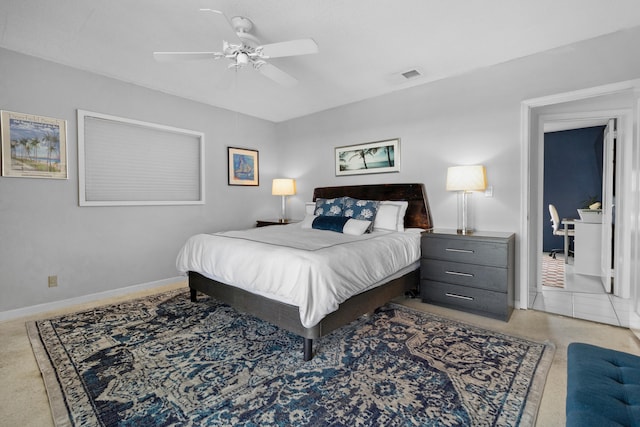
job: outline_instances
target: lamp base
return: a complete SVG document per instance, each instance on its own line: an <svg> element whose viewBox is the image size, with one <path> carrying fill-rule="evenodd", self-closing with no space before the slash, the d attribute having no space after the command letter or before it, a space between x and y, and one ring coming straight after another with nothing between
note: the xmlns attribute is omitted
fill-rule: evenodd
<svg viewBox="0 0 640 427"><path fill-rule="evenodd" d="M283 223L285 222L286 218L286 197L287 196L283 195L281 197L281 215L280 222Z"/></svg>
<svg viewBox="0 0 640 427"><path fill-rule="evenodd" d="M457 233L465 235L473 233L473 214L472 193L465 191L458 191L458 196L457 228Z"/></svg>

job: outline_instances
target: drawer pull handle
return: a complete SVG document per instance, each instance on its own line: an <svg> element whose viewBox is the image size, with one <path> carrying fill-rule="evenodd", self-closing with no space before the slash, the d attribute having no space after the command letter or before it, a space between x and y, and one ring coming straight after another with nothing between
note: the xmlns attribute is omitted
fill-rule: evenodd
<svg viewBox="0 0 640 427"><path fill-rule="evenodd" d="M451 297L465 300L472 301L474 300L474 298L466 296L465 296L449 293L444 294L448 297Z"/></svg>
<svg viewBox="0 0 640 427"><path fill-rule="evenodd" d="M470 277L474 277L474 275L469 273L464 273L460 272L450 271L446 270L448 271L445 271L446 274L459 276Z"/></svg>
<svg viewBox="0 0 640 427"><path fill-rule="evenodd" d="M467 253L472 254L475 252L472 250L459 249L451 248L447 248L445 250L448 252Z"/></svg>

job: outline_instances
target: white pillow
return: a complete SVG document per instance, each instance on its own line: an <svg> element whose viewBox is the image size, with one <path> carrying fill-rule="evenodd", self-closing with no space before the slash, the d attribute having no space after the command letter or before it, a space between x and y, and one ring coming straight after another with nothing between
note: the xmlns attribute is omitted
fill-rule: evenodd
<svg viewBox="0 0 640 427"><path fill-rule="evenodd" d="M404 219L408 205L408 201L381 201L378 207L378 211L374 223L374 229L397 231L404 232Z"/></svg>
<svg viewBox="0 0 640 427"><path fill-rule="evenodd" d="M351 218L345 224L342 230L343 234L354 235L361 235L365 233L368 229L372 221L363 220L359 220Z"/></svg>
<svg viewBox="0 0 640 427"><path fill-rule="evenodd" d="M396 231L397 229L398 216L400 211L400 207L396 205L386 204L380 204L378 208L374 222L374 230L383 230Z"/></svg>
<svg viewBox="0 0 640 427"><path fill-rule="evenodd" d="M305 202L305 210L306 214L311 215L313 215L315 211L316 202Z"/></svg>
<svg viewBox="0 0 640 427"><path fill-rule="evenodd" d="M311 214L307 214L303 220L301 222L301 228L307 229L311 229L312 227L313 221L316 217L315 215ZM315 207L315 202L313 205L314 209Z"/></svg>

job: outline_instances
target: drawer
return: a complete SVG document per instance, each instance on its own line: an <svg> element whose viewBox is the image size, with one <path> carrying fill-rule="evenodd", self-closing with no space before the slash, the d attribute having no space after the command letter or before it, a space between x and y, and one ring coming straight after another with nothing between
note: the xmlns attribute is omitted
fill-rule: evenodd
<svg viewBox="0 0 640 427"><path fill-rule="evenodd" d="M501 267L506 267L509 259L508 254L508 245L504 243L474 240L470 239L452 239L432 237L422 238L421 242L421 249L423 258L432 258L459 263L465 263Z"/></svg>
<svg viewBox="0 0 640 427"><path fill-rule="evenodd" d="M421 279L449 283L500 292L507 292L508 282L508 271L506 268L469 264L459 263L423 258L421 261Z"/></svg>
<svg viewBox="0 0 640 427"><path fill-rule="evenodd" d="M507 294L503 293L456 285L426 280L421 280L421 297L423 302L434 304L495 318L506 321L508 320L513 309L509 303Z"/></svg>

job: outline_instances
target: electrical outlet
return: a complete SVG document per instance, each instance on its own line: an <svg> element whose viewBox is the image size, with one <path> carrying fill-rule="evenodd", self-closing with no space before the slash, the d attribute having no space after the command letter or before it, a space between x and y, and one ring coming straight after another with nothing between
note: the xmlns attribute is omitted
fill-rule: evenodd
<svg viewBox="0 0 640 427"><path fill-rule="evenodd" d="M54 276L48 276L48 287L57 287L58 285L58 280L57 275L52 275Z"/></svg>
<svg viewBox="0 0 640 427"><path fill-rule="evenodd" d="M485 197L490 198L494 197L493 196L493 186L488 186L485 191Z"/></svg>

